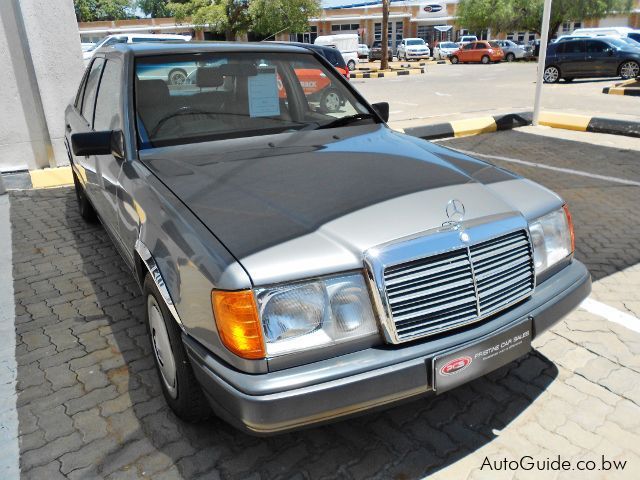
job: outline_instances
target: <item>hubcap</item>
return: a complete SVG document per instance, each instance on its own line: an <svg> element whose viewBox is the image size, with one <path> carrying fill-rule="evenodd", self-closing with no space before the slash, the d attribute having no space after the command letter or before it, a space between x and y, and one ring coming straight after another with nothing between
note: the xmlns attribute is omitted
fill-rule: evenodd
<svg viewBox="0 0 640 480"><path fill-rule="evenodd" d="M176 380L176 365L163 316L159 306L153 296L149 294L147 303L148 317L151 335L152 347L158 364L162 379L170 395L175 399L177 395Z"/></svg>
<svg viewBox="0 0 640 480"><path fill-rule="evenodd" d="M339 96L335 93L334 94L333 92L326 95L324 105L325 103L325 108L327 111L334 112L338 110L340 105L340 100Z"/></svg>
<svg viewBox="0 0 640 480"><path fill-rule="evenodd" d="M627 62L622 65L621 70L621 76L626 79L635 78L640 74L640 67L637 63L633 62Z"/></svg>
<svg viewBox="0 0 640 480"><path fill-rule="evenodd" d="M558 79L559 73L557 69L553 67L549 67L551 68L546 69L544 73L544 80L547 82L552 83L554 82Z"/></svg>

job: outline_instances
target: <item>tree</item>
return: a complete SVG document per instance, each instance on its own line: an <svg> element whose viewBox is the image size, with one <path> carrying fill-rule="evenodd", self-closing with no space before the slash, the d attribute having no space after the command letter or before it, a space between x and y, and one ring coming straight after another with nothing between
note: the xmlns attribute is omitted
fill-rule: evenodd
<svg viewBox="0 0 640 480"><path fill-rule="evenodd" d="M132 17L131 0L74 0L74 4L77 21L80 22L109 20L116 20L130 18Z"/></svg>
<svg viewBox="0 0 640 480"><path fill-rule="evenodd" d="M249 13L249 0L188 0L180 2L174 1L168 4L168 11L175 17L177 22L182 21L190 16L192 22L201 28L209 28L215 31L224 32L227 40L235 40L238 34L248 31L251 24L251 19Z"/></svg>
<svg viewBox="0 0 640 480"><path fill-rule="evenodd" d="M495 32L528 31L540 33L541 29L544 0L460 0L458 7L458 18L457 23L464 28L474 32L489 28ZM620 14L628 13L633 6L634 0L553 0L550 24L550 36L555 35L562 23L570 21L581 21L587 19L599 19L613 12Z"/></svg>
<svg viewBox="0 0 640 480"><path fill-rule="evenodd" d="M265 35L275 34L285 30L292 32L306 32L309 28L309 18L319 15L321 8L319 0L251 0L249 6L249 12L253 26L252 30L257 33Z"/></svg>
<svg viewBox="0 0 640 480"><path fill-rule="evenodd" d="M167 4L169 3L169 0L135 0L135 5L141 10L148 16L155 18L166 17L168 14Z"/></svg>
<svg viewBox="0 0 640 480"><path fill-rule="evenodd" d="M384 70L389 68L388 60L388 28L389 6L389 0L382 0L382 15L381 38L381 69Z"/></svg>

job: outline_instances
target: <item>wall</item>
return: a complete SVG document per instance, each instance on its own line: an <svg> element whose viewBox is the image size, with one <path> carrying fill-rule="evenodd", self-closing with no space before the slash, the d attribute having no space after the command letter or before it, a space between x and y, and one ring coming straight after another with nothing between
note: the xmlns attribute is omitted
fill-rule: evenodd
<svg viewBox="0 0 640 480"><path fill-rule="evenodd" d="M0 144L4 143L4 153L0 154L0 170L5 171L26 168L32 169L67 164L68 158L64 144L64 110L75 94L84 69L78 32L72 0L1 0L2 30L0 37L0 61L6 59L4 80L10 87L0 89L0 126L12 125L16 135L5 136L5 128L0 127ZM31 141L31 149L25 147L25 141ZM3 46L7 51L2 54Z"/></svg>

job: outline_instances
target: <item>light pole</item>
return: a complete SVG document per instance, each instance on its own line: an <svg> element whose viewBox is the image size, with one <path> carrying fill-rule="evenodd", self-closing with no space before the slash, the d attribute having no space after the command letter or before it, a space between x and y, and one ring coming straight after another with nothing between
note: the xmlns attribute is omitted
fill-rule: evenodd
<svg viewBox="0 0 640 480"><path fill-rule="evenodd" d="M534 106L532 123L537 127L539 120L542 89L544 81L544 74L549 33L549 27L551 12L552 0L545 0L544 5L542 24L542 36L540 42L538 67Z"/></svg>

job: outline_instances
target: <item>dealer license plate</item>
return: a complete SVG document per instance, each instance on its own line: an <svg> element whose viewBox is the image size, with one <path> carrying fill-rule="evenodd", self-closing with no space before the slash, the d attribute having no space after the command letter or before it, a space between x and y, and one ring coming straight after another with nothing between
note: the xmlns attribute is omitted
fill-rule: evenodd
<svg viewBox="0 0 640 480"><path fill-rule="evenodd" d="M433 376L433 389L439 394L480 377L528 353L531 349L532 321L528 319L508 329L501 331L478 342L454 351L438 355L432 360Z"/></svg>

